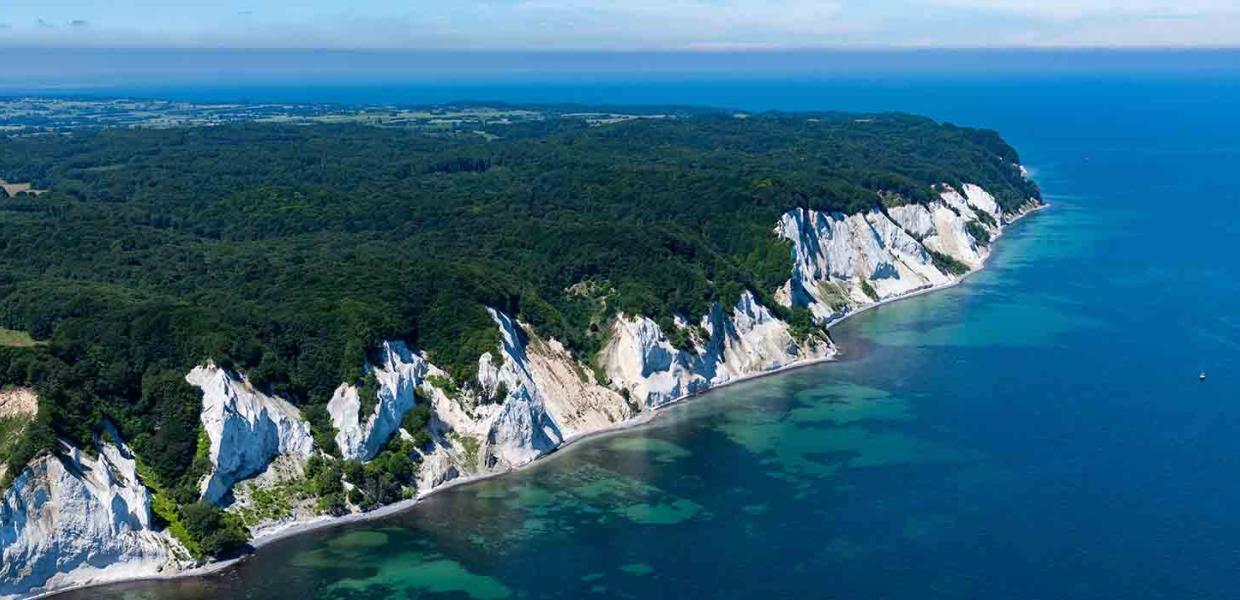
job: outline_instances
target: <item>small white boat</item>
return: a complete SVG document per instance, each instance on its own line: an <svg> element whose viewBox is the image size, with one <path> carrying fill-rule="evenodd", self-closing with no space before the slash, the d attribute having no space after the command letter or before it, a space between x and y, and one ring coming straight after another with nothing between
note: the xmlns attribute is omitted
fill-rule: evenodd
<svg viewBox="0 0 1240 600"><path fill-rule="evenodd" d="M1206 374L1204 371L1199 374L1199 381L1205 381L1206 379Z"/></svg>

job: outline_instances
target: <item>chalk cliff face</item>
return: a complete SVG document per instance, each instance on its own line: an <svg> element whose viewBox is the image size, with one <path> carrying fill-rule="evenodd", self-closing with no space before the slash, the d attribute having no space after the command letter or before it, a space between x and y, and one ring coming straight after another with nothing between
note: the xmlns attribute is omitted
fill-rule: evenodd
<svg viewBox="0 0 1240 600"><path fill-rule="evenodd" d="M981 267L990 250L989 240L1002 234L1003 226L1035 206L1036 200L1023 206L1019 214L1006 215L990 193L975 185L965 184L960 191L943 184L939 199L926 205L910 204L850 216L798 208L783 215L776 229L777 234L793 243L794 268L791 279L778 296L784 304L808 307L819 321L829 323L866 306L930 288L955 283L963 274ZM977 239L969 229L985 231L984 239Z"/></svg>
<svg viewBox="0 0 1240 600"><path fill-rule="evenodd" d="M812 336L804 340L794 340L787 324L775 317L747 290L728 314L717 303L700 321L701 332L706 334L704 339L695 331L690 333L694 340L694 349L675 348L657 324L649 318L622 316L614 321L611 340L603 350L601 361L612 383L645 408L653 408L745 376L772 370L803 360L826 358L835 352L828 339ZM690 328L683 320L677 327Z"/></svg>
<svg viewBox="0 0 1240 600"><path fill-rule="evenodd" d="M641 408L627 400L615 389L600 384L593 370L578 363L560 343L553 339L533 338L526 346L527 369L536 383L545 409L565 439L604 429L634 417Z"/></svg>
<svg viewBox="0 0 1240 600"><path fill-rule="evenodd" d="M485 457L486 466L506 465L510 467L525 464L559 446L564 441L559 427L547 412L540 384L534 380L526 350L525 334L509 316L492 309L488 309L502 335L497 360L489 352L480 356L478 378L484 394L494 399L500 406L488 430Z"/></svg>
<svg viewBox="0 0 1240 600"><path fill-rule="evenodd" d="M0 598L18 597L71 585L116 580L149 575L178 568L177 556L186 554L169 535L152 530L149 492L138 480L134 458L127 447L113 442L120 436L109 427L104 438L97 440L93 457L63 441L57 455L44 455L27 465L4 493L0 513Z"/></svg>
<svg viewBox="0 0 1240 600"><path fill-rule="evenodd" d="M373 409L361 416L358 386L342 383L327 406L343 457L363 461L373 458L393 435L411 436L400 428L403 417L423 398L430 402L429 445L416 451L420 495L454 480L505 471L531 462L578 436L602 430L674 401L738 379L806 361L833 357L837 350L824 333L797 333L748 290L732 306L714 305L694 322L678 316L674 332L663 331L652 318L620 314L612 320L609 339L597 359L598 372L572 356L556 339L542 338L501 311L489 310L501 337L496 349L479 357L477 381L456 382L404 342L386 342L365 368L379 383ZM966 183L959 190L943 185L938 200L925 205L901 205L850 216L800 209L783 214L774 232L792 243L793 268L788 281L774 296L782 305L806 307L824 325L875 303L955 282L970 270L979 269L1004 226L1040 204L1032 199L1014 212L1005 212L987 191ZM175 557L185 553L167 534L152 531L148 492L138 481L133 458L123 446L99 441L97 459L66 445L59 456L45 456L29 464L4 494L0 515L0 596L20 595L79 583L145 575L181 567ZM209 439L212 469L200 486L205 500L219 503L244 479L249 487L275 485L299 476L305 459L316 452L308 423L291 403L256 390L236 374L209 364L193 369L185 379L203 391L202 424Z"/></svg>
<svg viewBox="0 0 1240 600"><path fill-rule="evenodd" d="M599 359L610 385L601 385L592 370L574 360L558 341L539 338L502 312L490 310L502 337L498 349L480 356L477 399L473 403L430 389L436 418L445 443L422 463L422 492L457 477L507 470L527 463L559 447L568 438L604 429L668 402L742 377L782 367L802 360L829 357L835 350L825 336L794 340L787 324L779 320L747 291L729 312L716 305L699 322L705 335L692 351L674 348L656 323L645 317L618 317L613 324L613 336ZM682 320L679 327L691 328Z"/></svg>
<svg viewBox="0 0 1240 600"><path fill-rule="evenodd" d="M210 502L218 502L225 497L235 483L261 473L277 455L308 457L313 453L313 441L309 425L301 416L297 408L284 400L258 392L245 381L227 370L210 365L194 368L185 380L203 391L202 425L210 441L210 457L213 468L201 484L203 498Z"/></svg>
<svg viewBox="0 0 1240 600"><path fill-rule="evenodd" d="M575 386L567 383L566 373L577 366L563 349L554 359L547 356L558 343L534 342L538 350L530 351L531 337L509 316L493 309L488 309L500 333L500 342L494 351L485 353L479 359L476 390L468 392L458 390L452 397L437 388L429 390L440 443L433 454L425 458L419 476L422 493L457 477L504 471L526 464L560 446L564 441L564 434L551 409L582 415L590 415L589 405L607 392L578 381ZM572 423L587 417L575 416ZM586 392L578 397L573 391Z"/></svg>
<svg viewBox="0 0 1240 600"><path fill-rule="evenodd" d="M715 305L694 323L679 317L675 325L692 346L676 348L656 322L643 316L619 315L612 322L609 340L597 360L607 383L573 357L555 339L543 339L501 311L489 310L502 339L495 350L480 356L477 380L441 389L428 380L448 377L422 356L399 343L384 344L379 364L368 366L381 384L377 404L364 423L358 419L357 387L342 384L329 406L344 457L367 461L399 427L401 417L415 404L414 388L431 402L433 447L420 452L419 492L424 494L455 479L503 471L524 465L556 449L567 439L609 427L676 400L735 380L809 360L829 358L837 352L830 340L821 334L795 338L789 325L778 318L748 290L730 307ZM807 210L792 210L779 221L775 233L792 241L793 271L788 283L775 297L786 305L807 306L821 323L827 323L868 305L957 281L964 272L943 267L943 256L967 270L979 267L989 252L989 244L972 237L971 222L994 238L1014 216L1005 214L991 195L977 186L966 185L959 191L943 185L940 199L927 205L905 205L848 216Z"/></svg>
<svg viewBox="0 0 1240 600"><path fill-rule="evenodd" d="M337 433L335 439L344 458L365 461L374 457L399 428L403 417L416 404L414 391L428 375L443 374L435 369L422 357L412 352L404 342L385 342L380 350L377 364L365 366L367 370L374 375L379 384L378 395L372 411L361 419L359 413L361 402L358 386L342 383L328 404L328 410Z"/></svg>

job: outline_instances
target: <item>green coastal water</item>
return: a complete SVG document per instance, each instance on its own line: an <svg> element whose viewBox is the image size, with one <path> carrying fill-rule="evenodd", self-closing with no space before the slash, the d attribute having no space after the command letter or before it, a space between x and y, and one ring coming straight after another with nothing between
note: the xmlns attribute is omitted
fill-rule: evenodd
<svg viewBox="0 0 1240 600"><path fill-rule="evenodd" d="M842 360L739 384L667 410L649 426L585 440L524 471L444 491L400 515L300 535L265 547L239 566L208 577L117 585L74 593L65 597L117 599L260 598L298 599L425 598L497 599L510 598L1233 598L1240 559L1240 368L1240 259L1233 250L1240 228L1231 214L1240 203L1240 119L1226 107L1240 105L1240 85L1221 88L1197 82L1090 101L1092 90L1057 100L1035 90L1015 104L971 105L963 92L934 88L963 103L953 110L923 98L925 112L973 111L973 123L1000 127L1032 168L1054 206L1010 229L987 269L963 285L879 308L838 325L832 332L846 353Z"/></svg>

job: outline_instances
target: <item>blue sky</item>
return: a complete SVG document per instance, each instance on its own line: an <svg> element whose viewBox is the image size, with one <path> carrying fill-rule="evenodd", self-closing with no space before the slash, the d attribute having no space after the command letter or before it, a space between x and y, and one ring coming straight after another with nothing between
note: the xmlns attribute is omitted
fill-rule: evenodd
<svg viewBox="0 0 1240 600"><path fill-rule="evenodd" d="M135 0L0 0L0 46L45 46L315 48L380 48L518 50L591 49L610 50L883 47L1016 47L1129 46L1240 47L1240 0L511 0L355 0L351 2L319 0L218 0L211 2Z"/></svg>

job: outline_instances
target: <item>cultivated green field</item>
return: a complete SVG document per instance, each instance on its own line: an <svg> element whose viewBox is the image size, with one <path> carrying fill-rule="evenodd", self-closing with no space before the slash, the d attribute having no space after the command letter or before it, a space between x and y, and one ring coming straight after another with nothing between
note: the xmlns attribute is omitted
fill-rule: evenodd
<svg viewBox="0 0 1240 600"><path fill-rule="evenodd" d="M11 330L0 327L0 347L33 347L41 344L35 340L30 335L25 332Z"/></svg>

